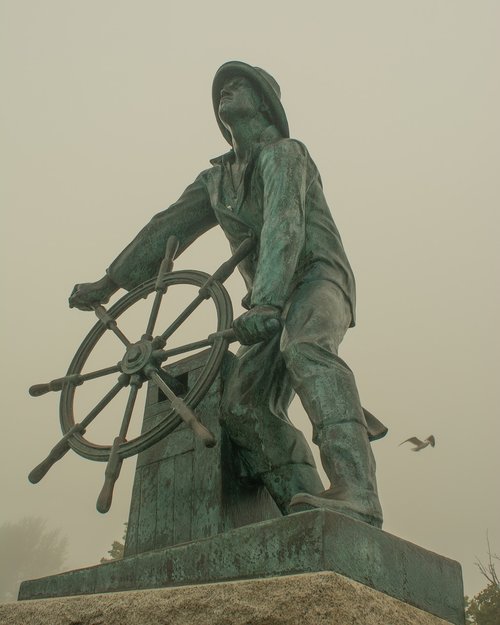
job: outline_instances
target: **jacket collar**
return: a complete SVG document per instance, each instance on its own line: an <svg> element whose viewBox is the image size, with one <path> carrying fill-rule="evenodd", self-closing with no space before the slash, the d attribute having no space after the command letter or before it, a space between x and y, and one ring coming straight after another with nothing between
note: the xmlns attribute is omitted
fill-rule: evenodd
<svg viewBox="0 0 500 625"><path fill-rule="evenodd" d="M253 145L251 160L252 161L264 146L264 145L275 142L282 138L282 137L274 125L270 125L264 129L257 142ZM217 157L210 159L210 163L213 165L222 165L225 163L233 162L235 157L234 151L233 149Z"/></svg>
<svg viewBox="0 0 500 625"><path fill-rule="evenodd" d="M210 159L210 163L215 166L216 165L221 165L226 162L232 162L234 159L234 150L231 149L230 151L223 154L217 157Z"/></svg>

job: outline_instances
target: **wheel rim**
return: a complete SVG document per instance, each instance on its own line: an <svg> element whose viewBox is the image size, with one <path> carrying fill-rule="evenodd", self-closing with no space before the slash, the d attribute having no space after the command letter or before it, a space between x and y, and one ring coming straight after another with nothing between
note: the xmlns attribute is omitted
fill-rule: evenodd
<svg viewBox="0 0 500 625"><path fill-rule="evenodd" d="M183 400L192 408L196 407L208 390L217 375L228 347L228 340L218 336L209 350L207 359L197 380ZM181 423L181 419L172 408L154 427L120 446L119 456L123 459L145 450L172 432ZM230 328L232 321L232 307L229 295L224 287L218 281L212 281L207 288L217 315L217 332ZM69 367L67 375L80 373L92 351L106 331L106 327L99 321L87 335L78 349ZM108 461L111 446L95 444L89 441L81 434L75 434L69 439L69 443L76 453L85 458L96 461ZM153 279L139 286L124 296L109 309L109 315L116 319L137 302L154 291L156 280ZM62 430L65 435L75 424L73 404L76 390L74 385L68 384L63 387L60 402L60 421ZM167 274L163 282L166 287L183 284L201 287L205 285L210 275L200 271L180 271Z"/></svg>

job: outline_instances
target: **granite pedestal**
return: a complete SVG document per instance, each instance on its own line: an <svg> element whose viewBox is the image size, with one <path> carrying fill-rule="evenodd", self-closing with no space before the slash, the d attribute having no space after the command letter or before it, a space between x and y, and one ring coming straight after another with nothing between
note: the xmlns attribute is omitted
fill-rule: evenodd
<svg viewBox="0 0 500 625"><path fill-rule="evenodd" d="M450 625L450 622L331 571L273 578L191 586L52 599L46 599L0 605L0 622L4 625L121 625L230 625Z"/></svg>

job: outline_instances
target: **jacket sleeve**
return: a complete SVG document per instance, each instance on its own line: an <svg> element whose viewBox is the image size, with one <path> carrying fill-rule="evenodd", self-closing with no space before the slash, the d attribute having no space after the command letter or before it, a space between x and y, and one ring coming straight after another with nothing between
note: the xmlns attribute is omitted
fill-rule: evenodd
<svg viewBox="0 0 500 625"><path fill-rule="evenodd" d="M282 140L263 149L259 159L260 163L263 189L263 224L261 232L259 253L251 300L252 305L272 305L282 308L288 298L299 257L303 249L305 240L305 199L308 155L304 146L295 140Z"/></svg>
<svg viewBox="0 0 500 625"><path fill-rule="evenodd" d="M111 264L107 271L113 282L128 291L156 275L165 252L165 246L168 236L175 235L179 240L179 254L183 251L199 236L215 225L217 221L211 206L208 193L203 179L206 172L202 172L198 177L184 192L178 201L165 210L154 216L149 222Z"/></svg>

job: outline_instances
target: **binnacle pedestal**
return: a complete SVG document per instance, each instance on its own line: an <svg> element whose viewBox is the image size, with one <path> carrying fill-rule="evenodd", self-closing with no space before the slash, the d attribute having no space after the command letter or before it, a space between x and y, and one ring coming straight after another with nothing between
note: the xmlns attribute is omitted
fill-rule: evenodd
<svg viewBox="0 0 500 625"><path fill-rule="evenodd" d="M243 525L281 516L277 507L263 486L244 484L238 478L237 455L219 423L219 405L221 397L223 378L219 375L196 410L201 420L215 436L218 445L207 448L184 422L170 435L138 455L125 547L125 556L136 555L160 548L209 537ZM168 373L187 389L193 386L202 369L206 355L202 353L186 359L167 368ZM143 432L153 427L170 408L170 403L157 386L149 384L143 426ZM228 352L223 369L230 366L232 355Z"/></svg>

